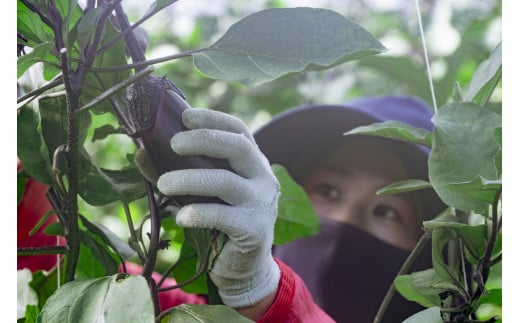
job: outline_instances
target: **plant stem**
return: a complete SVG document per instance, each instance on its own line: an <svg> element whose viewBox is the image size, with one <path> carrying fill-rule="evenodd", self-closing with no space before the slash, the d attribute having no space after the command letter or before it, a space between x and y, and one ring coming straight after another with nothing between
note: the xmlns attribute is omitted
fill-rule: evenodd
<svg viewBox="0 0 520 323"><path fill-rule="evenodd" d="M23 95L18 98L17 99L17 103L20 103L30 98L31 98L31 101L35 98L40 94L59 85L63 82L62 75L58 74L56 77L40 87L35 89L30 92ZM26 102L24 102L24 105L29 103L30 101Z"/></svg>
<svg viewBox="0 0 520 323"><path fill-rule="evenodd" d="M491 259L497 238L498 234L499 223L501 223L498 218L498 205L501 195L502 190L500 189L496 193L492 208L492 213L491 234L488 243L486 247L485 253L479 261L477 265L476 274L476 278L477 288L472 298L473 302L477 301L480 297L485 291L485 284L488 278L492 260Z"/></svg>
<svg viewBox="0 0 520 323"><path fill-rule="evenodd" d="M407 258L399 271L396 275L396 277L407 273L411 266L415 261L420 254L427 243L431 238L431 231L428 230L424 232L412 251ZM395 287L393 283L392 283L379 308L373 321L373 323L380 323L395 293Z"/></svg>
<svg viewBox="0 0 520 323"><path fill-rule="evenodd" d="M209 263L209 261L211 257L211 250L210 250L204 260L204 262L201 266L199 271L193 276L185 281L172 286L157 289L158 292L162 292L170 290L179 288L187 285L194 281L200 277L205 273Z"/></svg>
<svg viewBox="0 0 520 323"><path fill-rule="evenodd" d="M135 82L145 76L153 72L155 67L151 66L147 68L140 71L131 77L126 79L119 83L108 89L80 108L76 112L78 113L89 109L93 107L97 104L113 95L117 92L125 88L129 85Z"/></svg>
<svg viewBox="0 0 520 323"><path fill-rule="evenodd" d="M89 69L89 71L98 73L109 72L134 68L142 68L142 67L159 63L171 60L176 59L192 56L194 54L208 49L206 48L190 50L179 53L157 58L139 62L135 62L131 64L120 65L116 66L106 67L96 67Z"/></svg>
<svg viewBox="0 0 520 323"><path fill-rule="evenodd" d="M67 146L68 168L68 197L66 203L67 224L66 231L67 242L69 250L65 271L65 282L74 280L75 272L79 256L80 242L80 238L78 222L78 202L77 198L78 190L78 150L79 122L75 115L75 111L79 108L80 104L79 100L81 89L73 87L71 82L66 50L64 47L60 53L64 84L66 92L67 106L68 131Z"/></svg>
<svg viewBox="0 0 520 323"><path fill-rule="evenodd" d="M150 209L150 219L151 223L150 234L150 243L148 252L146 260L143 266L143 270L142 274L145 278L150 279L155 265L157 253L159 249L159 237L160 223L161 221L160 216L156 202L154 196L152 184L145 179L145 184L148 198L148 202Z"/></svg>
<svg viewBox="0 0 520 323"><path fill-rule="evenodd" d="M122 203L129 228L131 239L137 244L136 247L140 245L138 245L139 240L131 217L130 210L128 206L128 203L123 201ZM145 261L145 257L141 248L137 248L136 252L137 252L140 259L142 263Z"/></svg>
<svg viewBox="0 0 520 323"><path fill-rule="evenodd" d="M65 254L67 254L67 248L63 246L47 246L45 247L36 247L18 248L17 251L17 256L25 256L44 255Z"/></svg>
<svg viewBox="0 0 520 323"><path fill-rule="evenodd" d="M127 32L124 37L126 42L127 47L133 62L142 62L146 60L144 53L138 41L135 36L132 32ZM130 24L126 15L120 3L115 9L120 28L124 31L131 28ZM136 67L136 72L144 68L142 67Z"/></svg>
<svg viewBox="0 0 520 323"><path fill-rule="evenodd" d="M112 46L118 41L134 30L134 29L140 25L152 16L160 10L158 10L150 13L144 16L135 23L127 28L121 28L122 30L119 34L104 45L104 46L97 51L97 55L100 55L105 51ZM178 1L176 0L172 1L167 5L170 5Z"/></svg>

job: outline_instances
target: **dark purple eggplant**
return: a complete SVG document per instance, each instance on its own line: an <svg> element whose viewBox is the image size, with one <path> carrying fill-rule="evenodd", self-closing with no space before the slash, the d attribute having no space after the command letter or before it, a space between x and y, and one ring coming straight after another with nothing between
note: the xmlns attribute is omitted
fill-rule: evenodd
<svg viewBox="0 0 520 323"><path fill-rule="evenodd" d="M226 160L202 156L180 156L171 149L170 140L174 134L187 129L182 122L181 116L183 111L191 108L181 91L168 79L155 76L147 76L133 84L128 93L128 103L130 118L135 129L135 135L141 139L148 156L156 171L160 175L172 170L191 169L212 169L216 168L231 169ZM194 196L179 196L174 198L181 205L192 203L213 202L222 202L220 199Z"/></svg>

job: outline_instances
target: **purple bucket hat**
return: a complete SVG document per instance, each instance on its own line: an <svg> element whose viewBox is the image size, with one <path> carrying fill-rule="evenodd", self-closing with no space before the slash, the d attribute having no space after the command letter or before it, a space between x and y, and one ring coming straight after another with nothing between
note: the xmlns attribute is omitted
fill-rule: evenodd
<svg viewBox="0 0 520 323"><path fill-rule="evenodd" d="M426 103L417 98L406 96L374 96L355 99L340 105L305 105L287 110L276 116L269 122L257 130L254 135L257 144L272 164L282 164L296 180L308 170L308 166L316 161L351 137L342 135L352 129L377 122L390 121L399 121L415 127L433 131L432 110ZM390 139L382 139L394 146L402 160L414 179L428 180L428 169L427 164L429 149L423 146ZM422 219L429 219L441 212L446 207L431 188L412 193L418 195L423 204Z"/></svg>

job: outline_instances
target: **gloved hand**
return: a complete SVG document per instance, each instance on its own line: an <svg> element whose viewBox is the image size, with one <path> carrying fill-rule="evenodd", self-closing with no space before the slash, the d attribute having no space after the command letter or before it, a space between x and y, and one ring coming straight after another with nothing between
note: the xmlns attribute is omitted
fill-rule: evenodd
<svg viewBox="0 0 520 323"><path fill-rule="evenodd" d="M189 130L177 133L171 138L171 147L178 155L201 155L227 159L234 172L222 169L188 169L168 172L159 177L157 184L159 190L166 195L196 195L217 197L230 205L204 203L186 205L177 212L176 222L183 227L216 229L226 234L229 239L215 260L209 275L217 287L224 304L236 308L253 305L277 290L280 276L278 265L274 262L271 252L278 199L280 191L279 184L265 156L261 153L247 127L240 119L217 111L193 108L185 110L182 116L183 122Z"/></svg>

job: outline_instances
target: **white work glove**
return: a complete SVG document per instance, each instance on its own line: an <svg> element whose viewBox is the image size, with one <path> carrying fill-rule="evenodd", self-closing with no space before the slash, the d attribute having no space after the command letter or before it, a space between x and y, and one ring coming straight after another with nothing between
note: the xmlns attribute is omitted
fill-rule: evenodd
<svg viewBox="0 0 520 323"><path fill-rule="evenodd" d="M193 195L217 197L229 204L215 203L190 204L183 207L177 212L176 221L181 227L216 229L230 237L215 260L209 275L217 287L224 304L236 308L253 305L277 290L280 276L279 266L274 262L271 252L278 199L280 190L278 181L271 169L268 161L259 149L245 124L239 118L217 111L193 108L185 110L182 116L183 122L189 130L177 133L171 138L171 147L178 155L201 155L227 159L234 172L222 169L188 169L168 172L159 177L157 184L159 190L166 195Z"/></svg>

